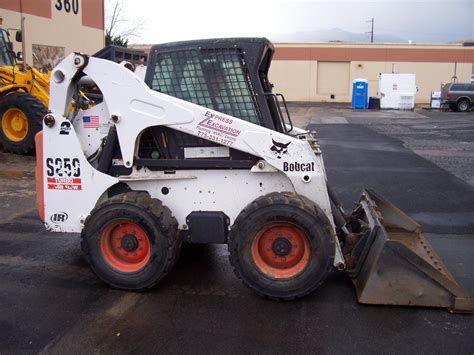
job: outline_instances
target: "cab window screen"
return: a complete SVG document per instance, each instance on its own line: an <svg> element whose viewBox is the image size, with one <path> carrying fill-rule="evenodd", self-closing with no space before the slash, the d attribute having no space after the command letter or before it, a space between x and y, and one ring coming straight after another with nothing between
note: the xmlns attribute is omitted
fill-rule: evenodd
<svg viewBox="0 0 474 355"><path fill-rule="evenodd" d="M238 48L196 49L167 52L158 54L152 85L152 89L233 116L260 125L261 119L261 114L256 103L255 97L243 56Z"/></svg>

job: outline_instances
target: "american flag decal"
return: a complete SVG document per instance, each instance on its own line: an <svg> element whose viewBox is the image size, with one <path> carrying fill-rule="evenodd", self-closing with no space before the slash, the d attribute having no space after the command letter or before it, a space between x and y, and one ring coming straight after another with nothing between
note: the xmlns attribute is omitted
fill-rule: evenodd
<svg viewBox="0 0 474 355"><path fill-rule="evenodd" d="M99 128L99 117L97 116L85 116L82 118L83 122L83 128Z"/></svg>

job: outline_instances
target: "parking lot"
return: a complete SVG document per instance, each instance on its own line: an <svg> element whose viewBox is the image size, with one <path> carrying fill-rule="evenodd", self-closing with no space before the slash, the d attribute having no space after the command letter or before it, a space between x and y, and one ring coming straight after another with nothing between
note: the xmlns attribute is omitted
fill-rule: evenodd
<svg viewBox="0 0 474 355"><path fill-rule="evenodd" d="M97 279L82 258L78 235L47 233L35 212L34 157L12 155L0 151L0 298L0 354L26 352L67 353L342 353L353 351L364 353L441 353L474 354L474 315L452 315L445 310L402 307L365 306L358 304L351 281L342 273L334 271L323 285L312 295L295 302L275 302L262 299L243 286L232 272L226 246L184 246L176 267L165 280L152 290L144 293L129 293L111 289ZM374 189L419 222L433 245L461 286L474 296L474 112L466 113L441 112L419 109L415 111L354 111L343 105L290 104L290 109L296 125L316 130L323 151L328 179L348 209L357 199L363 187Z"/></svg>

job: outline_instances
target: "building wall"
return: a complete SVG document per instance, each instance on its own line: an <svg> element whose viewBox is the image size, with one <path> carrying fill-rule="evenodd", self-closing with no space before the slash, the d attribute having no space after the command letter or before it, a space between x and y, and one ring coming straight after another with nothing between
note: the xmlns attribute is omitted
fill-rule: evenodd
<svg viewBox="0 0 474 355"><path fill-rule="evenodd" d="M430 103L431 91L440 90L441 83L449 83L455 72L459 82L469 82L471 78L472 68L474 61L474 48L457 45L385 45L375 44L371 45L343 44L277 44L275 56L269 74L270 80L275 84L275 92L282 92L289 101L323 101L350 102L352 98L352 80L363 77L369 81L369 96L376 96L378 92L378 83L379 73L386 72L404 72L415 73L418 90L416 97L416 103Z"/></svg>
<svg viewBox="0 0 474 355"><path fill-rule="evenodd" d="M3 19L3 28L9 30L15 51L22 51L22 44L15 41L15 29L21 29L21 16L25 17L24 25L25 29L23 36L25 47L24 59L27 64L32 64L45 61L49 57L50 61L57 61L59 56L64 56L76 51L92 54L104 47L104 0L0 0L0 15ZM35 50L36 58L32 57Z"/></svg>

